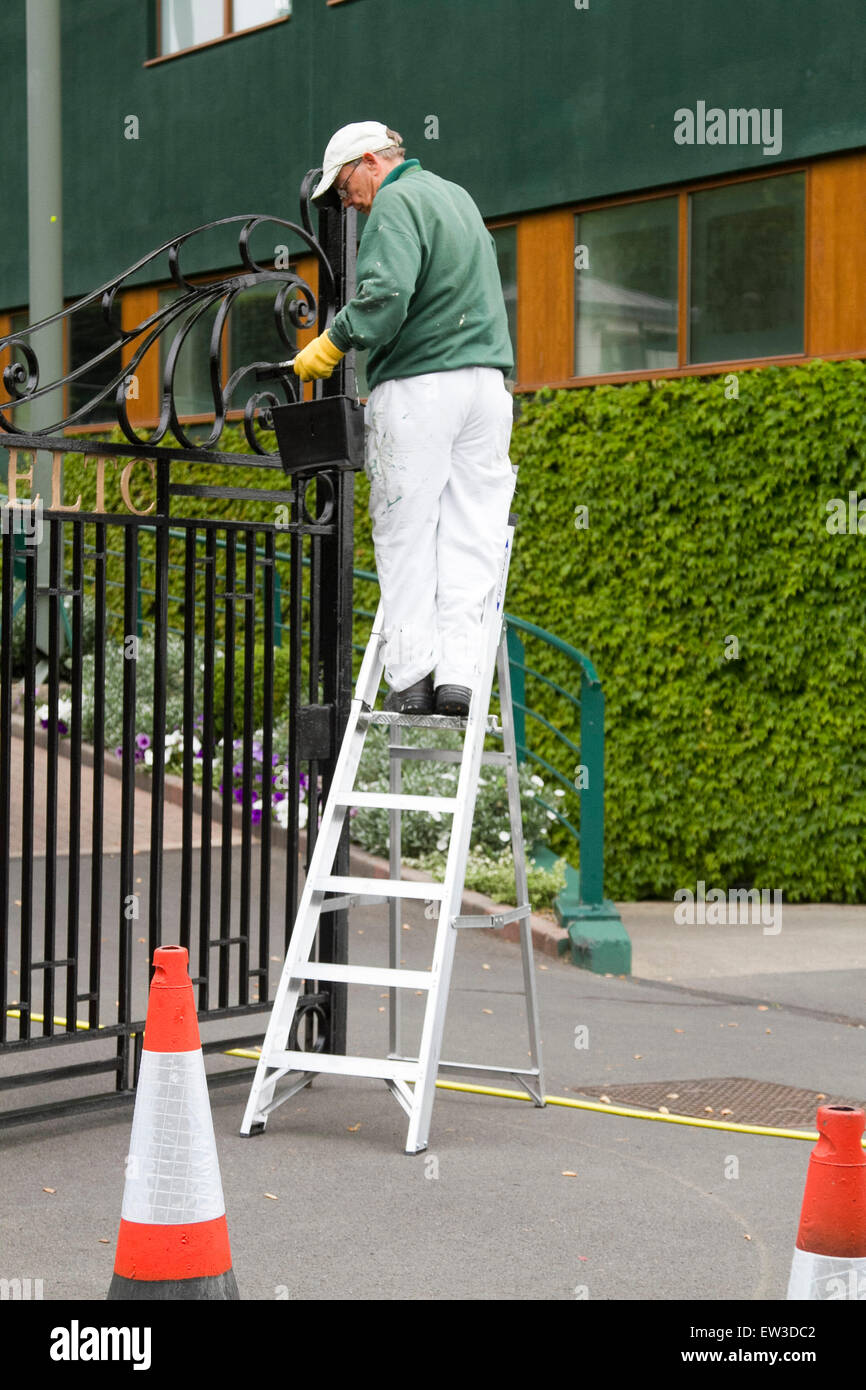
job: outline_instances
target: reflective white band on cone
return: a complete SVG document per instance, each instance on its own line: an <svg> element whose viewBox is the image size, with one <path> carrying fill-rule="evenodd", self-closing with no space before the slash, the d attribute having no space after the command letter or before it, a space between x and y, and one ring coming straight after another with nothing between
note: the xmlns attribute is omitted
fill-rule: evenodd
<svg viewBox="0 0 866 1390"><path fill-rule="evenodd" d="M226 1214L202 1052L154 1052L142 1051L121 1216L126 1222L176 1224L210 1221Z"/></svg>
<svg viewBox="0 0 866 1390"><path fill-rule="evenodd" d="M796 1248L794 1256L786 1300L831 1301L866 1301L866 1257L853 1257L818 1255Z"/></svg>

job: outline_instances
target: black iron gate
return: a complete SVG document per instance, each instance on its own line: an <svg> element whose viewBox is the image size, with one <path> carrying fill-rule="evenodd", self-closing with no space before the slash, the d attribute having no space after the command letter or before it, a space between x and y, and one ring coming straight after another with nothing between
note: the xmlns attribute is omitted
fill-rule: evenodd
<svg viewBox="0 0 866 1390"><path fill-rule="evenodd" d="M299 893L299 841L304 815L308 863L352 693L353 470L361 465L363 441L351 357L303 404L297 379L284 361L248 361L225 378L225 342L230 310L248 291L273 293L272 320L286 359L292 357L298 328L322 330L354 288L355 217L332 200L320 209L315 234L308 205L314 170L301 189L301 225L262 216L232 217L178 237L78 304L0 344L6 355L0 441L9 453L0 574L0 1033L0 1125L127 1098L135 1085L154 947L169 942L187 946L206 1052L258 1041L226 1023L269 1009L270 979L286 951ZM39 333L52 323L96 310L111 344L59 383L39 380ZM178 378L185 342L208 317L212 419L197 431L179 421ZM301 998L297 1046L345 1051L345 987L329 985ZM196 237L237 231L241 269L216 281L194 285L181 270L181 254L195 256ZM130 422L130 386L147 354L162 349L160 425L143 431ZM100 385L79 408L38 432L16 423L31 402L95 377ZM119 297L128 286L159 280L164 257L173 296L143 323L121 327ZM70 437L99 403L110 404L120 436ZM327 959L345 960L346 911L325 914ZM91 510L64 495L66 470L96 475ZM227 418L241 421L252 455L218 449ZM316 262L317 290L284 261L289 241ZM50 506L33 498L34 460L52 458ZM119 467L124 510L107 508L106 489ZM273 255L254 260L253 240L279 236ZM12 1093L39 1086L40 1103L19 1108ZM348 872L347 831L336 872ZM61 1066L56 1048L75 1046Z"/></svg>

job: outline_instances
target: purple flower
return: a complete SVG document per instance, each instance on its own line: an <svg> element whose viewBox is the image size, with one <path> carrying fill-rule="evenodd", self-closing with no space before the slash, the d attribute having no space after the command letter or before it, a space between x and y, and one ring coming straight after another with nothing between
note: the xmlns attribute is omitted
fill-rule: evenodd
<svg viewBox="0 0 866 1390"><path fill-rule="evenodd" d="M62 735L68 733L68 726L62 720L58 720L58 733Z"/></svg>
<svg viewBox="0 0 866 1390"><path fill-rule="evenodd" d="M241 804L243 803L243 789L240 787L236 787L233 794L236 801Z"/></svg>
<svg viewBox="0 0 866 1390"><path fill-rule="evenodd" d="M252 746L252 751L253 757L259 761L261 761L263 757L263 749L261 743L254 742Z"/></svg>
<svg viewBox="0 0 866 1390"><path fill-rule="evenodd" d="M150 737L145 733L141 733L136 736L136 745L138 749L143 751L150 746L151 742Z"/></svg>
<svg viewBox="0 0 866 1390"><path fill-rule="evenodd" d="M233 768L233 772L235 776L240 776L243 772L243 763L242 761L235 764Z"/></svg>
<svg viewBox="0 0 866 1390"><path fill-rule="evenodd" d="M261 809L253 808L251 812L251 824L257 824L261 821L262 815Z"/></svg>
<svg viewBox="0 0 866 1390"><path fill-rule="evenodd" d="M122 744L114 750L117 757L122 759L123 755L123 749Z"/></svg>
<svg viewBox="0 0 866 1390"><path fill-rule="evenodd" d="M304 774L300 774L299 779L299 786L301 790L306 791L309 786L309 781L308 776Z"/></svg>

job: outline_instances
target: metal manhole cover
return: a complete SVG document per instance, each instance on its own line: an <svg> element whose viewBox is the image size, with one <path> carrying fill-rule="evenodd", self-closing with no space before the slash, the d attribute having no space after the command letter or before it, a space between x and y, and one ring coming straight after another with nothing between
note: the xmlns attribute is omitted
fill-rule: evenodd
<svg viewBox="0 0 866 1390"><path fill-rule="evenodd" d="M595 1100L605 1096L614 1104L655 1111L665 1108L672 1114L689 1117L722 1120L733 1123L785 1129L815 1129L817 1108L824 1104L852 1105L866 1108L863 1101L770 1082L735 1077L662 1082L628 1083L616 1086L583 1087L578 1094Z"/></svg>

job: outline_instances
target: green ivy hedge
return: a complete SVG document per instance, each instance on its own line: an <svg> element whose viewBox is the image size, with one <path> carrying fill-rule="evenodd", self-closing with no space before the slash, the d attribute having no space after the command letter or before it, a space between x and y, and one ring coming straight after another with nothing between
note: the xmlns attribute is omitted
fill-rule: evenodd
<svg viewBox="0 0 866 1390"><path fill-rule="evenodd" d="M510 450L520 472L514 506L520 516L506 608L571 642L595 662L606 694L606 895L615 898L671 897L677 887L751 885L782 890L786 901L864 901L866 889L866 535L837 533L828 503L866 486L866 366L857 360L692 378L542 393L524 399ZM363 472L356 479L356 566L375 569ZM579 743L578 719L552 707L544 686L529 684L527 701ZM87 508L95 471L66 459L66 499L81 491ZM541 725L533 725L533 747L562 768L562 755ZM554 653L534 649L531 662L556 680L566 675ZM357 583L355 605L374 610L379 594L375 585ZM173 478L214 482L214 471L181 464ZM231 501L207 503L207 512L237 518L247 510ZM239 470L232 483L262 486L261 470ZM246 448L239 433L220 442L227 451ZM357 619L355 641L365 643L370 619ZM561 853L565 843L554 828L550 841ZM111 562L122 583L122 559Z"/></svg>
<svg viewBox="0 0 866 1390"><path fill-rule="evenodd" d="M606 895L615 898L671 897L677 887L750 885L782 890L787 901L864 901L866 893L866 535L834 533L828 503L863 488L866 457L866 365L848 361L566 391L542 391L525 403L513 437L512 460L521 467L514 506L520 517L506 607L572 642L596 663L606 696Z"/></svg>

